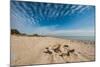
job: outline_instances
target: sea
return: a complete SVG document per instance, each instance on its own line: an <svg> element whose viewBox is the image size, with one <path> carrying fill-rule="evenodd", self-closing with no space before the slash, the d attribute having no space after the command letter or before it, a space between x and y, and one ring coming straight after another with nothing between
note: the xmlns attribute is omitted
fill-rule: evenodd
<svg viewBox="0 0 100 67"><path fill-rule="evenodd" d="M53 37L65 39L76 40L80 40L91 41L95 41L95 36L50 36Z"/></svg>

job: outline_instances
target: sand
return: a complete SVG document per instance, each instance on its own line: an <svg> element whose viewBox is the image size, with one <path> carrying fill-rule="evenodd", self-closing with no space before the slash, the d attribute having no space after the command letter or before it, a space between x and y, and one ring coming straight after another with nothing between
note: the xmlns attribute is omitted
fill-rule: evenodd
<svg viewBox="0 0 100 67"><path fill-rule="evenodd" d="M11 35L11 65L26 65L41 64L46 64L59 63L63 63L78 62L90 61L94 61L95 59L95 45L90 43L91 42L86 41L88 42L73 40L64 39L49 37L34 37L36 36L32 37L24 36ZM60 44L60 46L57 50L57 52L54 51L54 49L56 49ZM67 47L64 47L64 45L67 45Z"/></svg>

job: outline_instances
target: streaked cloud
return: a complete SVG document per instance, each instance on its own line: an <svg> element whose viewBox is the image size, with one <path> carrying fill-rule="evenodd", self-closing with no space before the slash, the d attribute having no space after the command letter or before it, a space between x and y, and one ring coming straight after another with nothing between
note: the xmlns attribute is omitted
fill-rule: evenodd
<svg viewBox="0 0 100 67"><path fill-rule="evenodd" d="M90 35L88 34L94 35L93 32L94 34L94 29L88 29L88 30L80 28L81 27L86 27L87 24L87 28L91 22L92 25L93 23L95 22L91 20L94 20L94 13L91 12L93 12L94 8L93 6L81 5L64 4L48 3L33 2L29 2L15 1L11 1L11 28L13 28L17 29L22 32L30 34L35 33L41 34L44 35L49 35L47 34L54 35ZM86 20L83 18L87 17L81 14L85 12L83 11L88 11L92 13L92 16L91 16L88 21L86 18ZM80 22L77 22L77 20L80 20L80 16L81 15L82 16L81 20L85 22L82 23ZM76 15L74 16L79 15L77 18L72 16ZM93 25L89 26L92 28L93 28ZM76 29L72 29L74 28L76 27L78 28ZM62 28L63 26L63 29L60 29L58 28ZM80 27L77 27L78 25ZM70 26L70 30L69 28ZM81 29L78 29L79 28Z"/></svg>

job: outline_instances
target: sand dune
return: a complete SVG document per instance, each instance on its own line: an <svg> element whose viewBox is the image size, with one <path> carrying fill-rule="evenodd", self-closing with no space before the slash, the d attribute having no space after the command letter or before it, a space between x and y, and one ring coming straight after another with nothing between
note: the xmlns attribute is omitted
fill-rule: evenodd
<svg viewBox="0 0 100 67"><path fill-rule="evenodd" d="M43 64L59 63L68 63L73 62L88 61L94 61L95 59L95 45L87 42L87 43L80 41L82 42L78 41L74 41L66 39L55 38L51 37L37 37L33 36L35 37L21 36L11 35L11 65L22 65Z"/></svg>

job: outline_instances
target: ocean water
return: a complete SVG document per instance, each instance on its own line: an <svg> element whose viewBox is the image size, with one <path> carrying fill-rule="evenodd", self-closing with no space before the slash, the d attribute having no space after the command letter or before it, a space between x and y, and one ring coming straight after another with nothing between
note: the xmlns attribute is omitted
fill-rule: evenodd
<svg viewBox="0 0 100 67"><path fill-rule="evenodd" d="M66 39L75 40L86 40L91 41L95 41L95 36L53 36L53 37Z"/></svg>

